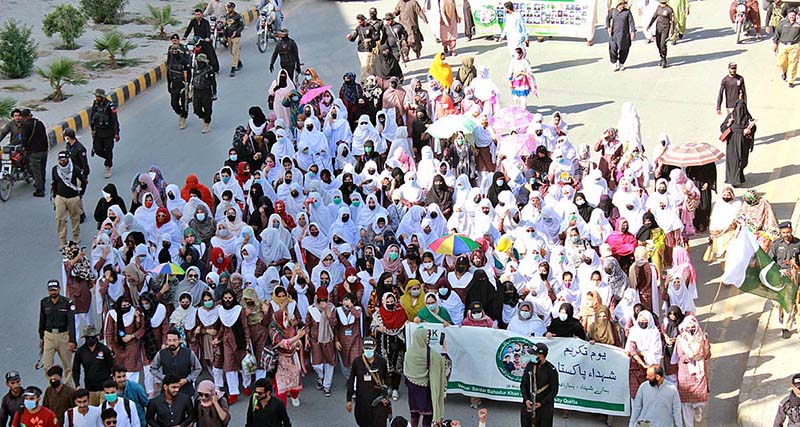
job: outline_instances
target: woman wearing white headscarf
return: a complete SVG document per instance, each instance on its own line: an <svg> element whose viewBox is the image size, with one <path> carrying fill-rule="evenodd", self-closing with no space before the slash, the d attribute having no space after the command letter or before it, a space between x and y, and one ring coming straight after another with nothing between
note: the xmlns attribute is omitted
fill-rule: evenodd
<svg viewBox="0 0 800 427"><path fill-rule="evenodd" d="M532 302L528 301L522 301L516 308L514 313L507 327L508 331L525 337L532 336L542 337L546 333L547 327L544 321L534 313L534 306ZM527 307L527 311L522 309ZM547 314L551 313L548 310Z"/></svg>
<svg viewBox="0 0 800 427"><path fill-rule="evenodd" d="M613 312L613 318L619 325L621 330L627 335L629 330L628 324L633 325L635 320L633 317L634 315L634 306L640 302L639 292L633 288L629 288L624 291L622 299L617 304ZM621 342L625 342L624 336L620 341Z"/></svg>
<svg viewBox="0 0 800 427"><path fill-rule="evenodd" d="M461 207L457 206L447 222L447 228L448 232L453 232L461 234L470 235L472 234L472 221L468 213L464 211Z"/></svg>
<svg viewBox="0 0 800 427"><path fill-rule="evenodd" d="M385 155L393 142L392 140L397 132L398 127L396 117L396 112L394 108L384 109L377 112L375 128L380 137L379 140L375 141L375 149L377 153Z"/></svg>
<svg viewBox="0 0 800 427"><path fill-rule="evenodd" d="M617 136L619 141L622 142L625 147L625 151L631 151L635 147L642 148L642 141L639 116L637 110L631 102L625 102L622 106L622 111L617 126Z"/></svg>
<svg viewBox="0 0 800 427"><path fill-rule="evenodd" d="M364 149L364 144L369 140L377 144L380 136L370 120L368 115L364 114L359 117L355 131L353 132L351 149L354 156L361 156L365 154Z"/></svg>
<svg viewBox="0 0 800 427"><path fill-rule="evenodd" d="M425 217L431 219L431 226L434 234L440 237L447 234L447 221L442 212L439 205L435 203L427 205L427 213Z"/></svg>
<svg viewBox="0 0 800 427"><path fill-rule="evenodd" d="M718 198L714 204L711 213L709 225L709 235L713 254L718 258L724 258L729 243L735 235L735 229L734 224L742 205L742 200L735 200L733 187L729 185L725 185L722 189Z"/></svg>
<svg viewBox="0 0 800 427"><path fill-rule="evenodd" d="M401 220L396 233L397 238L409 242L413 234L422 233L422 228L421 224L425 214L425 208L416 205L411 207Z"/></svg>
<svg viewBox="0 0 800 427"><path fill-rule="evenodd" d="M316 258L320 259L323 253L330 248L330 239L327 234L323 232L318 223L314 222L311 222L299 241L300 247L311 254Z"/></svg>
<svg viewBox="0 0 800 427"><path fill-rule="evenodd" d="M277 238L285 245L290 249L293 245L293 241L292 234L284 225L279 214L274 213L271 214L260 235L262 242L264 237L264 231L267 229L275 229L277 232Z"/></svg>
<svg viewBox="0 0 800 427"><path fill-rule="evenodd" d="M138 208L134 214L135 219L145 232L145 239L155 241L156 235L156 212L159 206L156 204L154 196L149 192L144 194L142 198L143 204Z"/></svg>
<svg viewBox="0 0 800 427"><path fill-rule="evenodd" d="M304 171L308 171L311 165L315 164L322 168L329 167L328 142L325 136L317 126L316 122L311 118L307 118L304 123L303 129L299 133L297 139L297 147L298 151L296 159L298 167Z"/></svg>
<svg viewBox="0 0 800 427"><path fill-rule="evenodd" d="M288 247L286 245L280 238L278 230L273 228L265 228L261 234L260 257L266 266L281 266L290 260L291 258Z"/></svg>
<svg viewBox="0 0 800 427"><path fill-rule="evenodd" d="M584 195L587 202L593 206L597 206L599 203L602 196L610 194L606 181L602 176L602 172L598 169L593 169L581 180L581 191Z"/></svg>
<svg viewBox="0 0 800 427"><path fill-rule="evenodd" d="M222 195L225 190L230 190L233 195L233 199L241 203L245 203L245 197L242 188L238 183L234 176L235 174L231 167L225 166L219 170L220 180L212 185L211 189L214 196L220 201L223 199ZM224 178L223 173L227 174L228 176Z"/></svg>
<svg viewBox="0 0 800 427"><path fill-rule="evenodd" d="M236 255L237 236L231 233L225 224L219 223L217 226L217 230L214 237L212 237L210 242L213 248L218 247L222 249L226 257Z"/></svg>
<svg viewBox="0 0 800 427"><path fill-rule="evenodd" d="M352 217L350 208L346 206L339 207L337 218L329 230L328 234L331 236L334 234L339 234L347 242L354 242L358 241L359 234L355 219Z"/></svg>
<svg viewBox="0 0 800 427"><path fill-rule="evenodd" d="M285 157L292 157L296 154L295 148L289 133L285 129L279 128L274 130L274 132L276 139L276 143L271 148L270 152L274 157L277 162ZM277 174L278 168L273 168ZM274 178L271 174L270 178Z"/></svg>
<svg viewBox="0 0 800 427"><path fill-rule="evenodd" d="M629 374L629 381L631 398L634 398L639 387L646 379L646 369L651 365L660 364L663 356L663 345L661 335L653 316L648 310L642 310L639 314L634 325L630 330L626 344L625 349L631 360Z"/></svg>
<svg viewBox="0 0 800 427"><path fill-rule="evenodd" d="M185 207L186 203L181 196L180 189L177 185L171 184L166 187L166 206L171 216L172 220L176 225L180 224L180 220L183 214L183 208Z"/></svg>
<svg viewBox="0 0 800 427"><path fill-rule="evenodd" d="M422 203L425 197L425 192L422 186L422 184L417 182L418 180L416 172L407 172L404 176L404 184L394 191L398 192L401 198L406 204L415 205Z"/></svg>
<svg viewBox="0 0 800 427"><path fill-rule="evenodd" d="M312 269L311 278L312 283L319 287L320 285L320 274L323 270L328 273L330 277L330 282L327 287L329 292L333 291L334 287L342 283L344 279L345 266L341 264L335 254L330 249L326 249L322 254L319 264Z"/></svg>
<svg viewBox="0 0 800 427"><path fill-rule="evenodd" d="M398 127L392 139L392 142L387 155L387 159L398 161L401 165L401 169L408 171L416 171L417 169L412 147L412 142L408 135L408 131L406 127Z"/></svg>
<svg viewBox="0 0 800 427"><path fill-rule="evenodd" d="M376 194L369 194L364 205L360 206L358 218L358 226L362 228L367 228L372 226L376 221L378 217L388 218L388 211L379 204Z"/></svg>
<svg viewBox="0 0 800 427"><path fill-rule="evenodd" d="M360 186L364 194L370 195L381 190L381 179L377 164L374 160L368 160L364 165L360 174L355 175L355 181L356 185Z"/></svg>
<svg viewBox="0 0 800 427"><path fill-rule="evenodd" d="M333 101L333 105L326 115L323 126L323 132L329 143L329 152L335 152L340 143L350 144L353 135L348 120L348 112L341 99L337 98Z"/></svg>
<svg viewBox="0 0 800 427"><path fill-rule="evenodd" d="M574 174L574 163L568 159L564 152L557 148L553 153L553 161L550 165L548 172L548 176L552 184L558 182L560 176L565 173L571 176Z"/></svg>
<svg viewBox="0 0 800 427"><path fill-rule="evenodd" d="M417 166L417 170L418 172L417 177L420 187L429 189L432 184L433 178L438 172L438 162L434 157L432 149L428 145L421 147L421 159Z"/></svg>
<svg viewBox="0 0 800 427"><path fill-rule="evenodd" d="M613 228L601 209L595 208L592 212L589 222L587 225L589 232L589 239L592 246L598 247L605 242L607 238L613 230Z"/></svg>
<svg viewBox="0 0 800 427"><path fill-rule="evenodd" d="M667 281L668 301L662 302L662 311L666 312L668 306L679 306L683 314L694 314L697 310L694 300L688 287L684 284L683 271L681 270L676 271L671 270L667 272Z"/></svg>

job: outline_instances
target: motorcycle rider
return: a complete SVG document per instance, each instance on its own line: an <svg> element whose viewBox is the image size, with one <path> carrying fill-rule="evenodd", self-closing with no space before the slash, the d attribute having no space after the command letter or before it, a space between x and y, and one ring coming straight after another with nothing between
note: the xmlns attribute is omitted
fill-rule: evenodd
<svg viewBox="0 0 800 427"><path fill-rule="evenodd" d="M193 98L193 108L196 115L203 120L203 126L201 132L205 134L209 132L211 119L213 98L212 97L211 81L213 80L214 72L209 60L204 53L199 53L196 58L197 62L197 67L192 78Z"/></svg>
<svg viewBox="0 0 800 427"><path fill-rule="evenodd" d="M282 6L283 0L260 0L259 5L258 3L257 10L260 12L266 6L268 2L271 2L273 6L275 15L275 23L274 21L275 28L282 28L282 25L284 16L282 10Z"/></svg>
<svg viewBox="0 0 800 427"><path fill-rule="evenodd" d="M0 141L2 141L7 135L11 135L9 143L11 145L16 145L21 144L19 136L20 125L22 121L21 109L16 108L11 111L11 120L6 123L0 130Z"/></svg>
<svg viewBox="0 0 800 427"><path fill-rule="evenodd" d="M284 28L280 28L275 35L279 38L272 54L269 71L274 73L274 65L276 58L280 57L280 65L282 69L286 70L290 79L294 80L295 74L300 72L301 63L300 65L298 48L296 42L288 36L288 29Z"/></svg>
<svg viewBox="0 0 800 427"><path fill-rule="evenodd" d="M215 51L211 41L212 29L208 20L204 19L203 13L201 9L194 9L194 19L191 20L184 33L183 37L184 41L193 30L194 36L200 39L198 42L202 53L205 54L211 67L214 69L214 75L219 72L219 62ZM215 100L216 98L216 78L211 79L211 90Z"/></svg>
<svg viewBox="0 0 800 427"><path fill-rule="evenodd" d="M244 22L242 16L234 10L236 6L234 2L228 2L226 6L227 13L225 16L226 25L225 30L225 36L231 45L231 70L229 74L230 77L235 77L236 71L241 69L243 65L240 59L240 48L241 34L244 27Z"/></svg>
<svg viewBox="0 0 800 427"><path fill-rule="evenodd" d="M203 13L205 16L212 17L219 19L223 18L226 14L226 7L223 0L209 0L209 1Z"/></svg>
<svg viewBox="0 0 800 427"><path fill-rule="evenodd" d="M114 143L120 141L120 128L117 113L117 106L107 98L104 90L99 88L95 90L95 100L90 110L89 119L93 141L92 155L95 154L104 159L104 164L105 168L104 175L106 179L110 178L112 173L111 169L113 165L113 151Z"/></svg>
<svg viewBox="0 0 800 427"><path fill-rule="evenodd" d="M173 34L171 38L171 44L168 51L167 62L167 88L171 98L171 106L173 110L179 117L178 129L185 129L188 115L188 97L186 92L188 88L189 75L191 63L190 55L185 46L181 44L178 34Z"/></svg>

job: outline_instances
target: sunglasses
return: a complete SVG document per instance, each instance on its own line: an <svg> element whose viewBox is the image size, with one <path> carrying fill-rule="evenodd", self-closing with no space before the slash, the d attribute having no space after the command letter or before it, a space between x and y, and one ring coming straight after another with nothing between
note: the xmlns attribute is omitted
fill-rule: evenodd
<svg viewBox="0 0 800 427"><path fill-rule="evenodd" d="M195 274L189 274L188 277L191 278L196 278L199 276Z"/></svg>
<svg viewBox="0 0 800 427"><path fill-rule="evenodd" d="M210 398L212 395L209 393L198 393L198 396L201 398Z"/></svg>

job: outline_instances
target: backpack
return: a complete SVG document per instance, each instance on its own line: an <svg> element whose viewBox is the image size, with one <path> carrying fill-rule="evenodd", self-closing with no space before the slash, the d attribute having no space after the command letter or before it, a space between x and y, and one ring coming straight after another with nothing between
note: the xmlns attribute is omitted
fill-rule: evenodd
<svg viewBox="0 0 800 427"><path fill-rule="evenodd" d="M127 415L129 422L131 419L131 413L130 400L123 398L122 399L124 402L124 408ZM101 412L108 408L107 403L105 400L100 406Z"/></svg>
<svg viewBox="0 0 800 427"><path fill-rule="evenodd" d="M210 67L206 67L206 69L202 71L198 71L193 77L192 82L194 89L205 90L209 89L211 86L210 75L211 71L212 71Z"/></svg>
<svg viewBox="0 0 800 427"><path fill-rule="evenodd" d="M106 104L100 105L95 102L93 113L93 123L97 126L101 128L108 128L111 126L111 122L110 105Z"/></svg>

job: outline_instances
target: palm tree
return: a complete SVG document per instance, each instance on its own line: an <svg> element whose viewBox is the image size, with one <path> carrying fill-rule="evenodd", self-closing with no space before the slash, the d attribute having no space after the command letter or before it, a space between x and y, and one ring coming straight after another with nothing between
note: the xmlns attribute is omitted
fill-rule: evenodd
<svg viewBox="0 0 800 427"><path fill-rule="evenodd" d="M173 26L177 25L181 22L172 16L171 11L171 5L165 5L160 9L150 4L146 4L151 15L150 18L153 24L153 28L159 30L159 39L166 39L165 27L169 25Z"/></svg>
<svg viewBox="0 0 800 427"><path fill-rule="evenodd" d="M107 32L102 36L94 40L95 45L95 49L101 52L105 51L108 55L110 69L114 69L118 68L117 60L117 56L121 57L125 57L127 53L136 48L135 44L128 40L117 30L112 30Z"/></svg>
<svg viewBox="0 0 800 427"><path fill-rule="evenodd" d="M48 69L36 68L36 73L48 80L53 92L49 97L55 102L60 102L64 99L63 86L69 84L74 86L87 84L88 80L79 73L77 67L77 61L64 57L54 58Z"/></svg>

